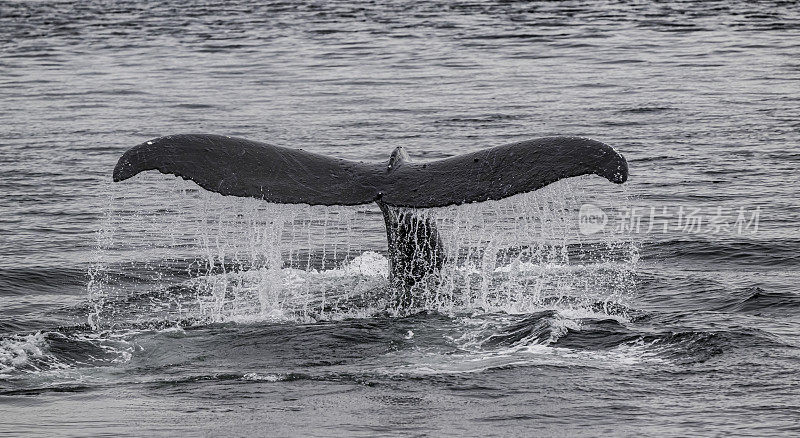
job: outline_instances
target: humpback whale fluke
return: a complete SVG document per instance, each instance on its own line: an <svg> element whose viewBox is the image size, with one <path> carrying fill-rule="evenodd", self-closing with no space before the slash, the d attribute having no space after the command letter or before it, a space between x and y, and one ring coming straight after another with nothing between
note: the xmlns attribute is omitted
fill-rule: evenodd
<svg viewBox="0 0 800 438"><path fill-rule="evenodd" d="M192 180L205 189L225 195L256 198L275 203L303 203L313 205L354 205L377 202L384 215L389 246L390 272L394 283L409 287L430 276L436 277L444 260L441 240L432 220L409 212L401 207L425 208L501 199L517 194L536 190L561 179L594 173L618 184L627 181L628 166L623 156L604 143L580 137L547 137L505 145L426 163L412 163L403 147L396 148L387 163L369 163L338 159L300 150L271 145L239 138L207 134L184 134L160 137L131 148L119 160L113 172L114 181L122 181L148 169Z"/></svg>

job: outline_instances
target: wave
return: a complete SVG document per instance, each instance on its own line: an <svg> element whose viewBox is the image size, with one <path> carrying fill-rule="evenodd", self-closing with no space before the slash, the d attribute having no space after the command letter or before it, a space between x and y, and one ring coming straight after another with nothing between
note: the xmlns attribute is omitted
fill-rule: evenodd
<svg viewBox="0 0 800 438"><path fill-rule="evenodd" d="M122 333L79 331L75 332L67 331L41 331L36 333L8 335L0 338L0 379L7 378L20 373L44 372L79 367L93 367L121 363L129 360L133 351L133 345L124 339L129 335Z"/></svg>
<svg viewBox="0 0 800 438"><path fill-rule="evenodd" d="M800 295L789 292L779 292L767 291L759 287L754 287L746 289L746 297L736 302L721 307L718 311L750 313L759 315L763 314L770 315L783 314L794 315L800 308Z"/></svg>
<svg viewBox="0 0 800 438"><path fill-rule="evenodd" d="M87 278L86 270L76 267L47 267L27 266L14 268L0 268L0 296L19 296L32 294L61 293L66 287L80 287L85 285Z"/></svg>
<svg viewBox="0 0 800 438"><path fill-rule="evenodd" d="M465 311L455 315L428 311L402 317L382 315L305 323L294 321L183 321L184 327L132 322L125 328L97 331L87 326L66 327L57 330L0 337L0 392L67 390L84 391L97 384L81 376L94 375L106 367L135 370L137 382L154 386L197 383L208 380L235 380L254 383L277 383L297 380L352 381L392 378L411 378L481 373L517 367L575 367L618 368L643 363L685 365L701 363L745 349L773 349L787 347L779 338L755 327L726 330L654 329L631 320L626 314L609 315L601 309L557 306L526 313ZM33 373L42 377L25 382L22 389L14 380ZM69 375L70 370L83 370L80 375Z"/></svg>
<svg viewBox="0 0 800 438"><path fill-rule="evenodd" d="M800 239L794 238L744 239L710 238L698 235L694 235L689 238L680 237L642 245L642 256L650 259L689 261L698 261L704 264L717 264L722 263L735 264L737 268L744 264L751 264L762 269L766 267L776 268L795 267L800 263L800 256L796 250L800 244Z"/></svg>

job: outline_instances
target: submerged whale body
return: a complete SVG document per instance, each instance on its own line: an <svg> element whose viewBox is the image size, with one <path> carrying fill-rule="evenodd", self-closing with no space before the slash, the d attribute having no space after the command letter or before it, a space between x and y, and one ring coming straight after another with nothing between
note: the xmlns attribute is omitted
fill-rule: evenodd
<svg viewBox="0 0 800 438"><path fill-rule="evenodd" d="M505 145L426 163L412 163L403 147L396 148L388 161L379 163L357 162L233 137L205 134L184 134L157 138L133 147L122 155L113 172L113 181L121 181L147 170L156 170L191 180L207 190L225 195L262 199L268 202L319 205L355 205L376 202L383 213L387 232L391 282L405 290L435 281L444 262L444 253L439 233L432 219L417 214L407 208L426 208L502 199L517 194L536 190L561 179L588 174L598 175L618 184L627 181L629 167L623 156L604 143L580 137L547 137Z"/></svg>

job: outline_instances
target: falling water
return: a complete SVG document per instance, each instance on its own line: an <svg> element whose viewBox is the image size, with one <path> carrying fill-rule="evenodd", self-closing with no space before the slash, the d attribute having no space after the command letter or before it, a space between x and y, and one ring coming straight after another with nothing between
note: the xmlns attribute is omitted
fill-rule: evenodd
<svg viewBox="0 0 800 438"><path fill-rule="evenodd" d="M235 321L311 321L380 314L402 315L421 311L525 313L553 307L612 312L624 305L632 290L637 256L637 243L625 236L608 232L588 237L579 233L578 210L592 192L592 202L608 205L625 200L624 193L614 189L597 192L590 187L594 181L584 178L559 182L539 191L498 201L428 209L405 209L403 213L429 217L440 231L447 257L438 283L416 293L412 308L398 302L387 281L388 265L384 222L376 205L352 207L268 204L254 199L226 197L196 189L192 183L168 180L158 175L149 175L122 189L111 187L103 228L98 233L98 249L88 285L93 307L89 320L94 327L131 323L184 324ZM129 285L124 292L115 288L119 276L135 277L137 298L132 300ZM126 261L126 255L135 253L139 262Z"/></svg>
<svg viewBox="0 0 800 438"><path fill-rule="evenodd" d="M2 119L0 257L0 435L264 435L459 435L626 436L701 435L796 436L800 379L800 243L797 183L800 106L800 10L795 2L525 2L365 2L23 1L0 2ZM281 206L205 193L192 183L150 172L119 184L109 182L115 163L129 147L151 138L183 131L232 135L351 160L386 160L394 146L403 145L418 163L547 135L585 135L616 147L630 162L630 180L620 187L596 177L569 180L504 201L412 212L435 218L449 256L440 284L417 294L410 307L397 307L387 283L387 241L378 206L340 207ZM659 226L641 230L647 246L609 230L582 235L574 217L585 202L612 214L634 205L659 214ZM701 232L676 224L684 208L706 224L720 212L733 224L741 208L749 214L761 208L759 230ZM91 264L88 299L84 275Z"/></svg>

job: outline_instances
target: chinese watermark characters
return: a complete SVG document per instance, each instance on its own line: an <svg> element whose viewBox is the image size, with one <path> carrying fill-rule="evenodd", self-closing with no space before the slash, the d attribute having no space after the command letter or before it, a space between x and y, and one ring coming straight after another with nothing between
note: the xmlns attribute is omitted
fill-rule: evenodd
<svg viewBox="0 0 800 438"><path fill-rule="evenodd" d="M615 233L638 234L665 233L675 232L691 234L753 234L758 232L761 209L760 205L751 210L744 207L736 209L719 207L708 209L681 206L675 207L624 207L618 210L612 218L602 209L592 204L582 204L579 213L579 229L582 234L591 235L605 230Z"/></svg>

